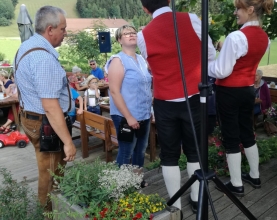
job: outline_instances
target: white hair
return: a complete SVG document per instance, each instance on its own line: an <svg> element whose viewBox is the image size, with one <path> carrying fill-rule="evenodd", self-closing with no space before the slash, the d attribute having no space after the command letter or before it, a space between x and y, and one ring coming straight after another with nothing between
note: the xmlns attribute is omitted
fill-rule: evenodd
<svg viewBox="0 0 277 220"><path fill-rule="evenodd" d="M81 72L81 68L77 67L79 66L74 66L72 69L72 73L77 73Z"/></svg>
<svg viewBox="0 0 277 220"><path fill-rule="evenodd" d="M261 78L263 75L263 74L262 70L258 69L256 72Z"/></svg>
<svg viewBox="0 0 277 220"><path fill-rule="evenodd" d="M43 34L48 26L50 25L55 28L60 24L60 15L64 15L66 14L65 11L60 8L51 6L43 6L45 7L41 7L37 12L35 18L35 32L39 34Z"/></svg>

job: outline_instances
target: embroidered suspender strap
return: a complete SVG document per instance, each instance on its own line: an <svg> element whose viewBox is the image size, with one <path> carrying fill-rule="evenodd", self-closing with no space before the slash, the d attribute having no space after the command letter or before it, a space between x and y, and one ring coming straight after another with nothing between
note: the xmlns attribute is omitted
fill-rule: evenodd
<svg viewBox="0 0 277 220"><path fill-rule="evenodd" d="M22 55L17 64L16 65L16 61L19 49L17 52L15 58L15 65L14 65L15 67L14 78L19 64L23 57L30 53L31 52L38 50L43 50L49 53L50 52L45 49L46 48L37 47L35 48L33 48L27 51ZM71 92L70 92L68 83L67 82L67 87L69 98L69 107L67 112L69 112L71 108ZM21 102L23 106L23 110L24 108L24 104L22 99L21 98L21 94L18 86L18 95L19 99Z"/></svg>
<svg viewBox="0 0 277 220"><path fill-rule="evenodd" d="M15 68L14 77L15 77L18 66L23 57L24 57L31 52L37 50L43 50L47 52L49 52L44 48L36 47L38 48L34 48L27 51L22 55L17 64L16 61L19 49L17 52L15 58L15 66L14 64ZM21 100L22 106L22 107L20 106L21 109L24 109L24 104L22 99L21 98L21 93L19 88L17 85L18 92L19 104Z"/></svg>

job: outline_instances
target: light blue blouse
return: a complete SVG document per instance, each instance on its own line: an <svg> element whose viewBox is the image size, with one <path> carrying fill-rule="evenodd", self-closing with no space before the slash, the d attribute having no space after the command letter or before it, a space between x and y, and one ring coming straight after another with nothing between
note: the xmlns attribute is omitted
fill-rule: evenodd
<svg viewBox="0 0 277 220"><path fill-rule="evenodd" d="M128 55L123 52L121 52L112 56L107 63L107 68L109 67L110 63L114 57L118 57L121 61L123 65L124 69L124 76L120 92L125 102L128 109L134 118L139 121L149 119L151 115L152 94L151 90L151 86L152 78L148 70L147 64L141 55L136 54L137 61L134 60L134 58ZM111 95L110 95L110 115L119 115L124 117L115 105Z"/></svg>

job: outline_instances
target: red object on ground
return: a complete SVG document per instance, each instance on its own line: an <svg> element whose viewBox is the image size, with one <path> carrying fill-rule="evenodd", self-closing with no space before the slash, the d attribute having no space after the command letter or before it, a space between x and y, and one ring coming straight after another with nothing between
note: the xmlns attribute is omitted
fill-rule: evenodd
<svg viewBox="0 0 277 220"><path fill-rule="evenodd" d="M3 148L5 146L17 145L19 148L23 148L26 147L27 143L29 143L29 138L24 134L22 134L18 131L13 131L8 135L4 134L0 134L0 148Z"/></svg>

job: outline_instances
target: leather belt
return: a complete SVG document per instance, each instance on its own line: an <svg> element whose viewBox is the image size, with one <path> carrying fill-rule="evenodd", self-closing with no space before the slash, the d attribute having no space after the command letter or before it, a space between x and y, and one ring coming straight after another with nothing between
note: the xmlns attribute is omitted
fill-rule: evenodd
<svg viewBox="0 0 277 220"><path fill-rule="evenodd" d="M39 121L42 121L43 116L45 116L45 114L40 114L32 112L24 111L22 111L22 116L27 119ZM65 118L68 116L67 113L63 113Z"/></svg>

